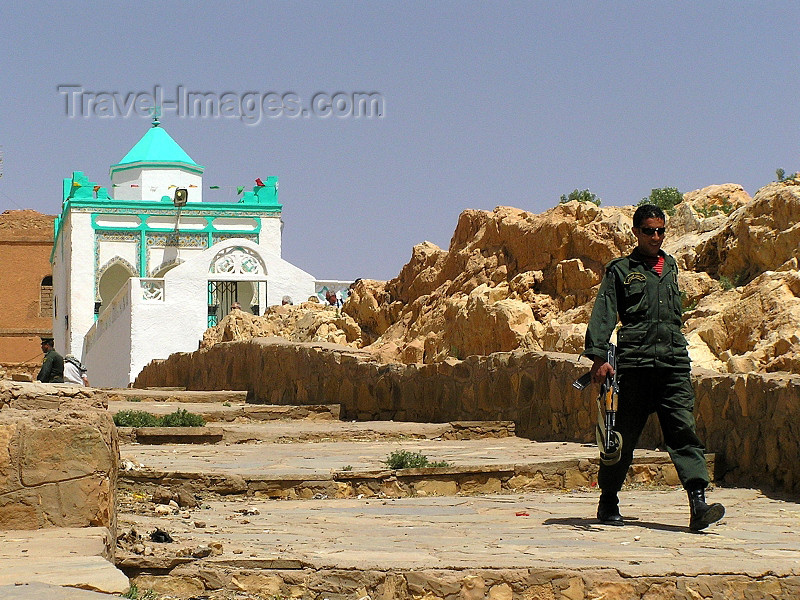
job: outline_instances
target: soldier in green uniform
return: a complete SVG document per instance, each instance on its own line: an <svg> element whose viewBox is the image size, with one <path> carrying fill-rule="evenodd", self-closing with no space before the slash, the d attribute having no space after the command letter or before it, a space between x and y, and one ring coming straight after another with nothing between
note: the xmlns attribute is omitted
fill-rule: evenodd
<svg viewBox="0 0 800 600"><path fill-rule="evenodd" d="M37 376L38 381L46 383L63 383L64 364L64 360L62 356L54 350L54 342L52 338L42 338L41 344L42 350L45 355L42 366Z"/></svg>
<svg viewBox="0 0 800 600"><path fill-rule="evenodd" d="M653 205L643 205L636 209L633 219L633 231L639 244L629 256L617 259L608 264L595 302L586 334L584 354L593 359L592 380L598 384L615 371L606 359L610 337L619 319L622 325L617 334L617 363L620 392L615 430L621 434L623 443L620 461L613 465L601 465L598 478L601 494L596 517L605 524L623 525L623 520L618 508L618 495L633 458L633 451L649 415L656 411L668 451L689 497L691 531L700 530L724 517L724 507L718 503L708 505L704 499L709 480L703 445L697 435L693 416L694 394L690 379L690 364L686 340L681 332L681 297L678 285L676 260L661 249L666 229L664 211Z"/></svg>

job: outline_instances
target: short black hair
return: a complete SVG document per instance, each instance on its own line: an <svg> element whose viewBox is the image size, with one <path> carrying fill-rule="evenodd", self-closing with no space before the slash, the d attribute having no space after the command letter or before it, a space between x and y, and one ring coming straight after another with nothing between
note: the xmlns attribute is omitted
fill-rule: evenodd
<svg viewBox="0 0 800 600"><path fill-rule="evenodd" d="M660 208L651 204L645 204L638 207L633 216L633 227L639 228L643 221L649 218L657 218L666 222L666 217L664 211Z"/></svg>

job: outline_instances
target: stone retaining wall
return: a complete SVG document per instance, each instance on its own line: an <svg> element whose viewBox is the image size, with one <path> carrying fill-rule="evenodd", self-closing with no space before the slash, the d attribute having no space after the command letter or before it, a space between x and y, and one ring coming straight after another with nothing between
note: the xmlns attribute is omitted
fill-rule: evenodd
<svg viewBox="0 0 800 600"><path fill-rule="evenodd" d="M252 592L275 598L371 598L377 600L511 600L517 598L536 600L578 600L621 599L638 600L728 598L755 599L769 598L782 599L797 598L800 593L800 577L793 575L786 576L737 574L684 576L676 574L661 576L629 576L612 569L586 571L535 569L427 570L407 571L347 570L280 567L261 569L255 564L248 569L228 565L198 566L190 564L173 566L166 575L163 568L157 576L120 566L138 587L180 597L201 596L211 589L225 589L245 593ZM281 559L273 559L272 563L281 563Z"/></svg>
<svg viewBox="0 0 800 600"><path fill-rule="evenodd" d="M0 383L0 529L37 529L51 527L106 527L114 534L116 522L115 501L119 454L117 433L102 392L72 385L12 382L3 379Z"/></svg>
<svg viewBox="0 0 800 600"><path fill-rule="evenodd" d="M207 350L173 355L168 359L149 364L137 378L135 386L181 386L191 390L234 389L247 390L253 402L280 404L340 403L342 419L442 422L460 420L513 420L518 435L537 441L594 441L594 390L577 391L570 383L589 368L573 355L514 351L426 365L380 364L368 352L331 344L295 343L273 338L218 344ZM800 376L780 374L724 375L695 369L693 380L697 397L696 413L699 433L709 451L717 454L717 476L723 483L783 490L793 494L800 493L800 430ZM660 433L652 418L639 445L654 448L660 444Z"/></svg>

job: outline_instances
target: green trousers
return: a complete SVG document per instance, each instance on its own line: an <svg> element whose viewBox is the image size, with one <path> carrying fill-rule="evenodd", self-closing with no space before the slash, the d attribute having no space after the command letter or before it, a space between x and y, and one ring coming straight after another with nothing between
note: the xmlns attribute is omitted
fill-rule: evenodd
<svg viewBox="0 0 800 600"><path fill-rule="evenodd" d="M614 494L620 490L633 458L633 451L649 416L653 411L657 414L666 446L684 488L688 489L705 488L710 481L704 454L704 447L697 435L693 412L695 396L688 371L660 368L630 368L619 372L619 398L615 429L622 435L623 443L620 461L612 466L601 465L598 476L598 484L604 494Z"/></svg>

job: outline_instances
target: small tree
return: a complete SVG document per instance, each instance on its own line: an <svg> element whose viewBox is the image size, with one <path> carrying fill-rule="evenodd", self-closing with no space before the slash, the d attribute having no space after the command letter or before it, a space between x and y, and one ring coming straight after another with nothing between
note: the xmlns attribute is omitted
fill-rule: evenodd
<svg viewBox="0 0 800 600"><path fill-rule="evenodd" d="M679 190L674 187L666 187L664 188L655 188L651 190L650 196L642 199L636 206L641 206L647 204L651 204L660 208L670 215L674 214L674 207L683 200L683 196Z"/></svg>
<svg viewBox="0 0 800 600"><path fill-rule="evenodd" d="M587 189L581 190L575 189L568 195L562 195L560 198L560 203L563 204L572 201L589 202L599 206L601 205L601 199Z"/></svg>

